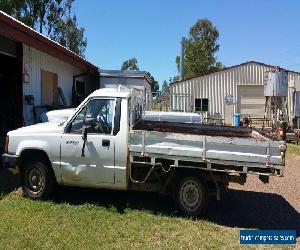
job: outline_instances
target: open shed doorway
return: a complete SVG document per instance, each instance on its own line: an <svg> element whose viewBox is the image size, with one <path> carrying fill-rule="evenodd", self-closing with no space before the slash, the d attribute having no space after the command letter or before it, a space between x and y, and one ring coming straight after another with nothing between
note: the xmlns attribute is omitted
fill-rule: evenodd
<svg viewBox="0 0 300 250"><path fill-rule="evenodd" d="M4 142L7 132L22 126L23 125L22 110L22 45L15 42L5 37L0 35L0 153L2 154Z"/></svg>

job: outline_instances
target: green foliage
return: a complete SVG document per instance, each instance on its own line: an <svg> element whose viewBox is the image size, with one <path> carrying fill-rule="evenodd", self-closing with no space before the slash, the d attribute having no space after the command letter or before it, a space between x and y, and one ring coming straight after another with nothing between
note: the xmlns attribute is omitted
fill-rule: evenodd
<svg viewBox="0 0 300 250"><path fill-rule="evenodd" d="M216 62L215 65L211 66L210 73L216 72L222 70L226 68L221 62Z"/></svg>
<svg viewBox="0 0 300 250"><path fill-rule="evenodd" d="M75 53L79 55L83 56L87 45L87 40L84 36L84 28L78 28L77 20L75 14L73 17L69 16L66 20L60 20L54 28L52 33L50 36L50 38L58 42L62 45L68 48Z"/></svg>
<svg viewBox="0 0 300 250"><path fill-rule="evenodd" d="M218 39L219 37L219 33L216 27L207 19L200 19L191 27L189 33L189 37L184 39L183 43L185 48L184 63L184 79L200 76L217 71L224 68L224 67L221 63L217 61L215 54L219 49ZM178 72L180 67L180 57L176 56L176 61Z"/></svg>
<svg viewBox="0 0 300 250"><path fill-rule="evenodd" d="M130 58L128 60L124 61L121 67L121 70L136 70L138 71L139 69L137 59L134 57Z"/></svg>
<svg viewBox="0 0 300 250"><path fill-rule="evenodd" d="M87 45L87 40L84 36L84 28L79 27L76 19L76 15L71 15L73 0L0 0L0 9L19 20L27 25L44 34L76 53L83 56Z"/></svg>
<svg viewBox="0 0 300 250"><path fill-rule="evenodd" d="M163 94L167 94L170 93L170 85L169 84L165 79L162 84L162 92Z"/></svg>
<svg viewBox="0 0 300 250"><path fill-rule="evenodd" d="M170 77L169 79L169 83L175 82L180 80L180 76L178 75L176 76Z"/></svg>
<svg viewBox="0 0 300 250"><path fill-rule="evenodd" d="M21 10L23 7L25 3L25 0L0 0L0 9L9 15L16 17L18 19L20 19L20 16Z"/></svg>
<svg viewBox="0 0 300 250"><path fill-rule="evenodd" d="M157 81L155 80L154 76L152 76L150 72L146 72L146 75L150 78L151 82L151 92L158 92L159 90L159 85Z"/></svg>

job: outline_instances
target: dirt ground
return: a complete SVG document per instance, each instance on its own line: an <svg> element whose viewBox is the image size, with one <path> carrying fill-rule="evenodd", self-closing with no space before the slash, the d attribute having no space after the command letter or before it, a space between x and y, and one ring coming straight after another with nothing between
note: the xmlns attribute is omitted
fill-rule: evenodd
<svg viewBox="0 0 300 250"><path fill-rule="evenodd" d="M236 184L231 184L229 192L224 194L220 201L212 203L207 217L210 220L227 227L253 228L274 230L279 229L288 229L297 230L297 246L300 250L300 157L288 157L286 164L286 169L283 178L274 177L270 178L269 184L263 184L258 178L258 176L248 176L247 183L243 186Z"/></svg>
<svg viewBox="0 0 300 250"><path fill-rule="evenodd" d="M269 184L263 184L258 178L258 176L249 176L245 185L234 184L230 185L230 191L226 193L222 196L220 201L212 200L210 204L208 212L204 219L218 224L230 228L236 227L241 228L275 229L293 229L297 230L298 247L300 248L300 157L288 157L286 163L285 177L272 177ZM137 193L126 193L118 191L97 190L78 188L69 188L60 188L53 197L54 201L61 202L66 202L76 204L81 204L87 202L103 206L108 206L113 205L121 210L128 206L135 209L142 209L151 210L155 213L161 213L176 216L176 212L168 200L151 194ZM15 189L19 184L19 179L12 176L9 172L1 170L0 173L0 193L6 193Z"/></svg>

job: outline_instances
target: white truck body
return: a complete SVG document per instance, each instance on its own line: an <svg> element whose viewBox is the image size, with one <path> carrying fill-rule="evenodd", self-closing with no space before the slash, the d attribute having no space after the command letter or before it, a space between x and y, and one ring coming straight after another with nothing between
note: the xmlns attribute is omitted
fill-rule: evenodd
<svg viewBox="0 0 300 250"><path fill-rule="evenodd" d="M138 155L163 155L173 159L184 159L184 158L199 162L209 162L210 164L215 163L227 165L238 165L242 164L244 167L243 173L247 173L249 167L268 168L271 166L279 170L283 171L282 161L283 161L281 153L279 149L282 144L277 141L262 141L252 138L230 138L219 136L211 136L195 135L148 131L131 131L129 150L131 154Z"/></svg>
<svg viewBox="0 0 300 250"><path fill-rule="evenodd" d="M22 155L26 153L41 153L46 156L53 170L57 184L125 190L131 189L138 190L158 191L163 192L168 182L168 174L175 169L197 169L209 174L213 183L222 182L226 184L235 178L230 178L231 173L243 180L237 182L244 182L247 174L256 174L260 176L283 175L284 163L285 142L272 140L267 138L260 139L186 134L182 133L136 130L132 128L133 122L139 118L141 111L140 107L136 108L136 103L141 103L142 98L135 96L135 91L111 89L100 89L88 96L64 122L49 122L21 128L8 133L7 151L4 158L14 157L19 159L18 163L22 168ZM89 112L89 106L91 102L109 104L109 108L101 106L101 112L106 112L106 122L110 124L108 128L101 128L105 132L87 132L86 141L82 133L82 114L84 114L84 124L93 119ZM95 120L98 127L102 118L98 115ZM156 122L158 116L153 113L148 113ZM179 120L190 120L179 115ZM192 119L197 119L195 115L191 115ZM219 189L217 184L217 192L219 195ZM151 175L156 171L156 176Z"/></svg>
<svg viewBox="0 0 300 250"><path fill-rule="evenodd" d="M48 122L63 122L65 121L74 113L75 109L73 108L70 108L66 109L54 110L42 113L40 118L43 123Z"/></svg>

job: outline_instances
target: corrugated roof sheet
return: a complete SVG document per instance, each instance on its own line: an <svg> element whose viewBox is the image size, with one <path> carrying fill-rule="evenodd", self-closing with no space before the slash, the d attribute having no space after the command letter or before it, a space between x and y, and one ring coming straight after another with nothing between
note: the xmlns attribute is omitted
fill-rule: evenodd
<svg viewBox="0 0 300 250"><path fill-rule="evenodd" d="M100 69L99 72L100 72L100 76L107 77L112 77L129 78L145 78L150 83L152 83L151 79L148 76L146 71L128 70L108 70Z"/></svg>
<svg viewBox="0 0 300 250"><path fill-rule="evenodd" d="M244 65L253 63L256 64L268 67L276 67L278 66L270 65L263 63L255 61L249 61L236 65L232 65L234 66L227 67L219 71L218 71L204 75L190 78L178 81L176 81L169 84L171 85L182 82L189 80L194 79L211 75L216 74L220 72L221 72L232 69L233 68L239 67ZM279 68L279 69L298 74L300 74L300 72L293 71L280 67Z"/></svg>

